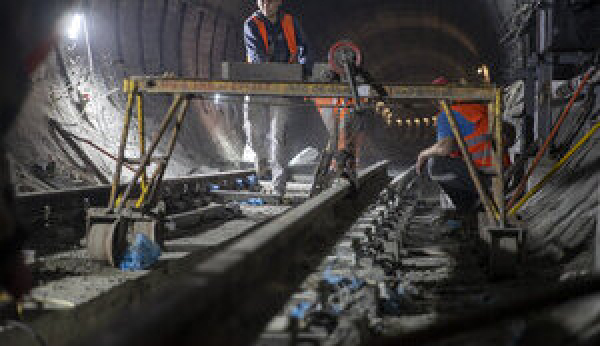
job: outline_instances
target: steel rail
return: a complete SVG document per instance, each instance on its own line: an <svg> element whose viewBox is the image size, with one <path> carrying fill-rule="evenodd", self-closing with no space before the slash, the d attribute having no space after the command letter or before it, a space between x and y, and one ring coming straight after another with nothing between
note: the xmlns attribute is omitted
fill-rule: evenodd
<svg viewBox="0 0 600 346"><path fill-rule="evenodd" d="M102 205L107 203L110 195L111 185L99 185L101 186L85 187L54 191L49 191L17 194L16 198L17 210L25 216L33 210L42 210L48 206L55 210L65 210L80 207L84 207L86 203ZM233 186L235 182L235 179L244 178L250 175L254 174L254 170L238 170L211 174L204 174L191 176L180 178L173 178L164 180L162 184L163 190L170 194L185 193L204 193L208 184L222 184ZM121 188L125 188L126 184L122 184Z"/></svg>
<svg viewBox="0 0 600 346"><path fill-rule="evenodd" d="M87 345L213 345L248 345L258 336L269 320L282 306L312 268L318 264L329 247L333 245L359 214L379 193L388 183L387 162L381 162L359 173L360 190L355 190L348 181L342 180L320 194L258 229L197 266L186 278L171 284L167 289L149 297L138 308L125 311L117 319L76 343Z"/></svg>
<svg viewBox="0 0 600 346"><path fill-rule="evenodd" d="M353 97L353 92L347 84L335 83L260 81L238 81L153 77L137 77L131 77L125 84L126 88L137 88L139 92L166 94L172 94L177 93L198 95L207 94L234 95L240 96L249 95L274 96L305 97L320 97L349 98ZM426 85L395 85L391 84L383 86L388 95L384 98L393 99L422 100L444 99L449 100L490 101L495 100L495 89L489 86L481 87L448 86ZM359 93L361 97L378 97L378 93L373 88L366 86L359 86Z"/></svg>

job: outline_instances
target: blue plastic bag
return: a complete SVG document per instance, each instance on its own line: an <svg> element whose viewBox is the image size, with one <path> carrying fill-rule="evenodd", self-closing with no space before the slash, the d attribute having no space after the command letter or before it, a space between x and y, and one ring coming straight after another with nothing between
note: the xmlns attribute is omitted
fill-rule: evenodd
<svg viewBox="0 0 600 346"><path fill-rule="evenodd" d="M239 178L235 180L235 183L236 189L241 190L245 188L246 184L244 180L244 179Z"/></svg>
<svg viewBox="0 0 600 346"><path fill-rule="evenodd" d="M258 183L258 179L257 179L256 175L251 175L246 177L248 178L246 179L249 187L253 187Z"/></svg>
<svg viewBox="0 0 600 346"><path fill-rule="evenodd" d="M290 313L291 317L293 317L299 319L304 319L306 315L309 311L313 304L309 302L305 301L301 301L294 307Z"/></svg>
<svg viewBox="0 0 600 346"><path fill-rule="evenodd" d="M249 204L247 205L257 206L261 206L266 204L262 198L249 198L247 203Z"/></svg>
<svg viewBox="0 0 600 346"><path fill-rule="evenodd" d="M120 270L130 271L147 269L157 262L161 254L161 250L159 246L147 237L145 234L137 233L133 244L128 247L120 264Z"/></svg>

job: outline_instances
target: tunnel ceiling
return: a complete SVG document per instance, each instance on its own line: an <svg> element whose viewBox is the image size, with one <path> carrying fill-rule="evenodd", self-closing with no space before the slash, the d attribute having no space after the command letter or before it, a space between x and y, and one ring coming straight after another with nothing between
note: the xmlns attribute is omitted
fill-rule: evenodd
<svg viewBox="0 0 600 346"><path fill-rule="evenodd" d="M284 5L288 10L301 16L306 31L317 51L317 57L324 60L329 45L341 39L349 39L355 41L362 47L373 70L391 78L410 79L409 75L427 77L431 75L431 71L455 73L473 72L465 68L469 64L488 63L493 69L502 63L503 49L498 46L500 27L504 17L513 9L514 0L478 0L460 1L428 0L349 0L341 2L334 0L285 0ZM196 0L197 3L218 8L235 20L242 20L255 9L255 0L218 0L204 1Z"/></svg>
<svg viewBox="0 0 600 346"><path fill-rule="evenodd" d="M356 42L364 52L367 66L374 75L382 79L406 82L429 82L433 76L443 74L456 78L463 77L476 80L475 69L484 62L492 68L492 73L498 75L504 59L504 50L498 44L503 17L513 9L514 0L476 0L460 1L434 0L347 0L342 2L335 0L284 0L285 8L301 17L306 32L315 49L317 61L324 61L329 47L338 40L349 39ZM193 0L192 2L218 11L240 25L243 20L256 9L256 0Z"/></svg>
<svg viewBox="0 0 600 346"><path fill-rule="evenodd" d="M473 79L477 66L484 63L496 68L501 61L497 35L498 11L490 2L482 0L459 1L415 0L392 1L378 0L367 1L357 0L348 0L343 2L333 1L289 1L288 5L295 11L302 14L308 36L314 41L319 56L323 57L328 47L336 41L345 38L355 41L363 50L368 68L375 76L381 79L405 82L429 82L437 75L447 75L454 78L463 77Z"/></svg>

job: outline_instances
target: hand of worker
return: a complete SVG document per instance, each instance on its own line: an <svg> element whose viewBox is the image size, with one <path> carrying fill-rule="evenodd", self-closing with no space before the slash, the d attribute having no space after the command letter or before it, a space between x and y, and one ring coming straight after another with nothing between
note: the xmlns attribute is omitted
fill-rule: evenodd
<svg viewBox="0 0 600 346"><path fill-rule="evenodd" d="M415 165L415 167L417 175L421 175L422 170L423 166L426 162L428 158L428 156L426 152L425 151L421 151L418 156L417 161Z"/></svg>

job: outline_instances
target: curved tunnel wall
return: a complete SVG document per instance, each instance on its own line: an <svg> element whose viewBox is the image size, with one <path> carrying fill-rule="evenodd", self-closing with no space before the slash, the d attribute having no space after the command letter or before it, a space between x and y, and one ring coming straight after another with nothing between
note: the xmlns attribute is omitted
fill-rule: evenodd
<svg viewBox="0 0 600 346"><path fill-rule="evenodd" d="M165 73L188 77L219 78L221 60L242 61L244 57L242 38L242 21L256 9L255 0L84 0L81 6L86 18L91 55L89 60L83 33L75 41L64 38L34 79L32 92L8 144L14 160L24 173L29 166L62 166L69 176L75 171L76 179L91 182L110 179L114 162L87 144L76 143L98 168L94 171L69 147L73 144L50 133L45 116L54 119L71 133L90 140L112 153L116 153L126 98L120 90L123 78L132 75L159 75ZM367 69L380 80L414 83L424 83L441 74L454 78L478 79L473 70L479 63L486 62L496 71L502 60L501 50L497 43L497 33L501 17L496 7L499 3L493 0L470 1L461 7L446 1L369 1L347 0L342 5L337 1L288 1L284 4L301 18L314 49L316 61L324 61L329 46L340 39L352 39L365 51ZM242 128L243 114L240 104L228 102L217 104L212 100L195 100L192 104L168 174L182 175L214 168L230 168L241 159L245 138ZM401 165L411 164L418 151L433 142L433 129L400 128L386 123L376 116L368 120L365 145L366 163L386 157ZM302 107L295 110L290 126L290 144L292 154L309 145L323 147L326 134L317 112L312 107ZM160 96L146 97L145 106L150 134L168 107L170 99ZM393 115L398 119L430 116L435 110L424 108L402 108ZM134 156L139 139L134 133L128 145L129 155ZM507 2L502 2L503 9L509 7Z"/></svg>

